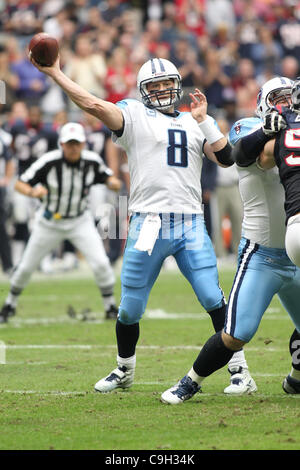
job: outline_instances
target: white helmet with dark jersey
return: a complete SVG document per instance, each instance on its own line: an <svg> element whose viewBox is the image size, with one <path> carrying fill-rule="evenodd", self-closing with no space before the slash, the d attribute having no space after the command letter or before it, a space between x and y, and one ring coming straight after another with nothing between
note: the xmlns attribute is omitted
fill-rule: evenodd
<svg viewBox="0 0 300 470"><path fill-rule="evenodd" d="M261 88L257 96L257 103L256 114L263 120L264 115L285 98L288 107L290 104L292 87L294 82L290 79L286 77L275 77L264 84Z"/></svg>
<svg viewBox="0 0 300 470"><path fill-rule="evenodd" d="M291 108L293 111L299 114L300 114L300 77L297 77L297 78L293 85L291 93L291 102L292 100Z"/></svg>
<svg viewBox="0 0 300 470"><path fill-rule="evenodd" d="M166 59L158 58L153 58L144 63L140 69L137 76L137 86L141 94L142 100L145 105L149 107L158 109L166 112L182 97L182 92L181 77L178 70L173 63ZM154 91L149 93L147 89L147 84L158 81L165 80L170 80L170 79L174 81L174 86L170 89L162 91Z"/></svg>

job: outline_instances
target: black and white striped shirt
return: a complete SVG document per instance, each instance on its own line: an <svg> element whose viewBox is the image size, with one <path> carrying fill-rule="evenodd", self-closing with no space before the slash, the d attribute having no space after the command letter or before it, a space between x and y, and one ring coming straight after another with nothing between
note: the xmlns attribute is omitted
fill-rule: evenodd
<svg viewBox="0 0 300 470"><path fill-rule="evenodd" d="M46 212L59 218L72 218L81 215L88 206L88 198L90 187L95 184L101 183L105 183L108 177L114 174L104 163L97 153L84 149L81 153L79 161L74 164L69 162L64 158L62 149L57 149L43 155L35 162L21 175L20 180L33 186L40 183L47 188L48 193L43 202Z"/></svg>

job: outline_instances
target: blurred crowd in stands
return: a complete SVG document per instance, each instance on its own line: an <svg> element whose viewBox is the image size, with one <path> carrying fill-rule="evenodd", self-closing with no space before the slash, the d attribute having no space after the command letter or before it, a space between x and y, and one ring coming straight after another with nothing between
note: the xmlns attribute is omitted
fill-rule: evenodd
<svg viewBox="0 0 300 470"><path fill-rule="evenodd" d="M13 207L17 202L11 195L12 184L25 160L31 161L53 147L53 136L66 121L83 122L89 132L93 129L100 134L104 132L101 123L90 122L68 99L56 85L28 62L28 44L35 33L43 31L57 38L60 46L61 67L68 76L90 92L106 100L117 102L125 97L140 98L136 86L136 75L141 65L151 57L161 57L171 60L178 68L181 74L185 93L180 106L182 110L189 110L189 91L198 86L206 95L209 105L209 113L216 118L223 132L227 133L234 122L241 117L252 116L256 106L256 99L260 86L276 74L295 79L300 73L300 3L296 0L111 0L0 0L0 79L6 83L6 100L1 106L1 139L12 151L12 161L3 159L0 187L6 189L6 197L1 198L1 226L6 219L9 241L27 240L29 228L20 228L14 214L21 211ZM235 169L224 172L205 162L202 181L206 222L219 258L235 253L240 234L242 214ZM129 190L126 155L121 152L117 159L113 161L104 147L99 152L124 180L124 193ZM1 254L3 272L8 271L16 261L4 261ZM121 254L120 246L111 258L114 262ZM43 144L36 137L43 129ZM231 229L227 235L225 221L229 223Z"/></svg>

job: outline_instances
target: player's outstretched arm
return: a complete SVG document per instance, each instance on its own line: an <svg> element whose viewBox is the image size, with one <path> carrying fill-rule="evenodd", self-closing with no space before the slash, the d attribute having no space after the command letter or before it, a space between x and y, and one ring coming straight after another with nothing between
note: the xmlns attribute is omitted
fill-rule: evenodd
<svg viewBox="0 0 300 470"><path fill-rule="evenodd" d="M26 196L40 199L47 195L48 191L47 190L44 186L38 185L40 186L33 187L27 183L24 182L20 180L16 181L14 189L22 194Z"/></svg>
<svg viewBox="0 0 300 470"><path fill-rule="evenodd" d="M99 119L111 130L120 130L123 126L123 116L121 110L114 104L96 97L78 85L63 73L63 72L60 68L59 56L53 65L49 67L45 66L41 66L31 57L29 58L34 66L54 80L64 91L76 105L85 111L95 116Z"/></svg>
<svg viewBox="0 0 300 470"><path fill-rule="evenodd" d="M263 169L266 170L273 168L276 164L274 156L274 149L275 141L274 139L266 143L263 151L258 158L257 161L258 166Z"/></svg>

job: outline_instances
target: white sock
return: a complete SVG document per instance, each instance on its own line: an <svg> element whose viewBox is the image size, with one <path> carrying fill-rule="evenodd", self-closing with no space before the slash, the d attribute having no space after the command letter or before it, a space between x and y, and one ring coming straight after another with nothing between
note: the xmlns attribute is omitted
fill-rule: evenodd
<svg viewBox="0 0 300 470"><path fill-rule="evenodd" d="M240 365L243 369L244 368L248 369L248 367L243 350L241 350L234 353L234 354L228 363L228 367L230 370L236 368L238 368Z"/></svg>
<svg viewBox="0 0 300 470"><path fill-rule="evenodd" d="M12 249L13 265L16 266L20 261L25 248L25 243L22 241L13 241L12 245Z"/></svg>
<svg viewBox="0 0 300 470"><path fill-rule="evenodd" d="M122 367L124 366L128 369L135 369L136 363L136 356L135 354L132 356L127 358L123 358L118 355L117 356L117 361L118 367Z"/></svg>
<svg viewBox="0 0 300 470"><path fill-rule="evenodd" d="M18 296L13 294L10 291L9 294L8 294L6 299L5 304L8 304L15 308L17 305L18 300Z"/></svg>
<svg viewBox="0 0 300 470"><path fill-rule="evenodd" d="M193 382L195 382L199 385L201 385L202 381L206 378L204 377L202 377L197 374L196 373L193 368L188 372L187 376L191 378Z"/></svg>
<svg viewBox="0 0 300 470"><path fill-rule="evenodd" d="M290 376L296 380L300 381L300 371L297 370L292 367L292 369L290 373Z"/></svg>
<svg viewBox="0 0 300 470"><path fill-rule="evenodd" d="M115 300L114 295L109 295L111 296L104 296L102 297L104 306L104 309L107 310L109 309L111 305L115 305Z"/></svg>

